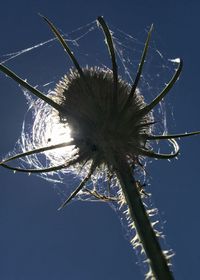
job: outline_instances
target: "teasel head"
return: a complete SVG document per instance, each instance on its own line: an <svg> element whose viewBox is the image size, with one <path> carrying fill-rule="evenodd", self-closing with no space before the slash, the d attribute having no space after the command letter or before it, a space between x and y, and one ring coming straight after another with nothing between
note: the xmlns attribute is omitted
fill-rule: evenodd
<svg viewBox="0 0 200 280"><path fill-rule="evenodd" d="M149 221L142 202L138 183L135 179L135 171L137 166L141 166L141 158L148 157L158 159L171 159L177 157L179 150L179 146L175 139L199 134L199 131L182 134L155 135L152 133L155 122L153 114L153 110L164 98L179 78L184 62L180 59L176 71L161 93L148 104L145 101L142 93L138 88L146 58L153 27L149 30L135 78L132 86L119 76L114 44L112 35L103 17L98 17L97 22L103 32L111 61L111 70L95 66L82 68L67 43L54 25L46 18L42 16L47 23L70 58L74 66L58 83L51 97L47 96L24 80L19 77L4 65L0 64L0 70L13 79L25 89L43 101L44 106L50 106L52 117L58 119L58 124L71 131L71 138L61 143L51 144L35 148L7 158L0 163L1 166L18 172L35 173L42 173L55 172L79 166L87 166L85 175L79 185L63 203L59 209L65 206L82 191L102 200L113 200L118 198L103 195L88 189L87 185L93 175L100 170L109 173L110 177L116 177L122 190L125 202L128 206L130 214L138 234L138 237L149 260L152 273L152 277L158 277L155 279L173 279L165 257L154 235L153 227ZM59 162L43 168L30 168L14 167L9 163L15 160L42 153L51 153L65 147L71 147L70 155ZM152 141L169 141L172 151L169 155L156 152L152 149ZM142 227L148 231L147 238L143 232ZM154 243L152 247L146 243Z"/></svg>

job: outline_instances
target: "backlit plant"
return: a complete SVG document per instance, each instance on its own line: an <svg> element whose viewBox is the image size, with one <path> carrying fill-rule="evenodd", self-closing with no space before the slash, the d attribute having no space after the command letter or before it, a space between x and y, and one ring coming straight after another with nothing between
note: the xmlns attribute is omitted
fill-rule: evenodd
<svg viewBox="0 0 200 280"><path fill-rule="evenodd" d="M64 202L59 209L64 207L81 192L86 193L98 199L107 201L112 200L118 201L121 205L126 204L128 208L128 215L131 220L130 224L135 229L137 233L132 242L135 247L140 246L147 257L150 269L145 278L165 280L174 278L169 267L168 258L162 250L156 234L143 201L144 192L139 181L135 179L136 167L142 167L141 159L145 157L160 159L170 159L176 157L179 152L179 147L175 139L192 135L199 134L200 132L194 132L185 134L167 135L153 135L153 129L155 121L153 115L153 110L171 89L179 77L183 63L180 59L174 75L161 92L150 104L146 104L143 96L138 87L146 57L153 26L149 30L142 55L132 86L118 75L118 68L112 34L103 18L98 16L97 21L104 34L112 65L111 70L95 66L82 68L62 36L55 27L47 18L43 17L50 27L74 64L73 68L60 80L51 96L45 95L18 76L4 65L0 64L0 70L42 101L43 106L47 106L52 109L49 112L49 121L58 120L58 125L70 132L70 138L61 143L51 144L50 138L48 145L35 148L7 158L0 163L1 166L18 172L41 173L55 172L72 168L79 168L84 167L85 176L78 186ZM19 158L28 161L28 157L37 154L52 155L56 151L65 147L69 147L67 156L61 155L61 161L57 165L53 159L49 167L33 168L14 167L8 163ZM120 192L112 197L109 188L103 195L86 187L100 171L110 178L115 178L120 188ZM151 141L167 140L174 150L168 154L164 154L153 151Z"/></svg>

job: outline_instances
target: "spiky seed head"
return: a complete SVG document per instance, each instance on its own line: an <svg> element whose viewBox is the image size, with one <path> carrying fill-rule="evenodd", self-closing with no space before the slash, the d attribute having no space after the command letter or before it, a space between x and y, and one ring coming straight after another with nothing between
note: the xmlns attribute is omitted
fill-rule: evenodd
<svg viewBox="0 0 200 280"><path fill-rule="evenodd" d="M139 154L138 153L139 148L144 148L145 144L143 135L149 133L149 124L152 119L149 114L138 118L138 113L145 105L144 99L137 89L126 111L122 111L130 93L131 86L126 82L121 79L118 80L117 92L113 92L113 72L95 66L94 68L83 68L84 80L76 70L71 70L69 74L64 76L62 80L57 85L55 91L55 101L62 106L63 112L58 112L61 122L67 122L71 130L71 135L80 154L85 154L85 159L92 160L97 157L99 164L103 163L112 168L112 155L117 153L121 157L129 159L132 163L137 162ZM117 106L113 105L113 94L117 95L118 99ZM65 114L64 112L71 112Z"/></svg>

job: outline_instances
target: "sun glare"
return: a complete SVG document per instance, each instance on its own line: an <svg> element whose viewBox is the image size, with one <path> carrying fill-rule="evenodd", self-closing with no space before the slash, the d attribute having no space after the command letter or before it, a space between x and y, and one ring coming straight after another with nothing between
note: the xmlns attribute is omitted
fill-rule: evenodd
<svg viewBox="0 0 200 280"><path fill-rule="evenodd" d="M71 136L71 129L67 123L61 123L59 117L54 110L51 110L48 105L42 110L37 110L35 118L32 133L33 141L35 148L43 146L50 146L59 144L64 143L68 143L74 139ZM74 145L67 146L54 149L44 152L51 164L52 165L56 165L62 161L64 162L72 156L74 152ZM40 139L39 141L38 143L38 139Z"/></svg>
<svg viewBox="0 0 200 280"><path fill-rule="evenodd" d="M71 130L67 124L62 124L57 122L52 124L53 123L49 122L48 121L46 129L45 138L48 144L53 145L69 142L72 140L73 140L71 136ZM72 145L56 149L52 151L48 151L47 150L46 155L52 159L52 157L56 159L56 161L61 159L62 158L65 160L71 156L74 146L70 146Z"/></svg>

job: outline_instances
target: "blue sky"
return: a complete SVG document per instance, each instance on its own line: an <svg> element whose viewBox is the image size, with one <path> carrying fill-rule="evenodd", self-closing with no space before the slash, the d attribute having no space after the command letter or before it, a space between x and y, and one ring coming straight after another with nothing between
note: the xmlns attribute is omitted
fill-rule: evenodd
<svg viewBox="0 0 200 280"><path fill-rule="evenodd" d="M56 210L61 202L61 198L51 184L37 177L17 174L0 169L0 279L5 280L43 279L54 280L58 279L83 280L101 279L110 280L135 279L144 279L140 267L136 265L137 259L133 250L127 240L117 215L108 205L99 203L75 202L70 204L67 208L60 212ZM146 1L142 0L138 1L62 1L19 1L15 2L7 1L1 5L0 30L1 34L0 53L1 61L4 54L21 50L53 37L37 13L48 16L63 32L68 32L95 20L99 15L103 15L109 25L119 28L129 34L138 36L141 41L145 38L145 30L153 21L155 28L154 42L159 45L159 50L165 53L166 57L182 57L184 61L184 68L180 79L167 98L166 103L169 109L169 115L173 110L174 122L167 125L174 132L180 132L191 131L200 129L199 114L200 95L198 86L199 78L199 50L200 46L199 31L199 17L200 5L199 1ZM199 160L200 152L199 145L200 137L180 140L181 153L178 160L170 162L156 161L151 164L148 169L152 178L150 189L153 195L153 204L160 210L159 218L164 226L167 245L172 248L176 254L173 260L173 267L175 278L181 280L198 279L199 273L200 252L199 247L200 226L199 217ZM0 155L4 156L13 149L14 145L20 134L22 122L27 108L25 99L18 86L1 74L0 79L1 100L0 107L1 130L0 147ZM59 79L66 66L62 61L62 51L59 46L54 48L55 55L49 52L50 47L45 49L46 54L35 51L10 61L7 65L34 84L43 84L47 81ZM88 48L95 42L88 41Z"/></svg>

